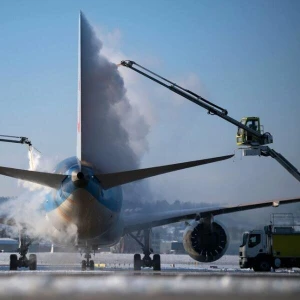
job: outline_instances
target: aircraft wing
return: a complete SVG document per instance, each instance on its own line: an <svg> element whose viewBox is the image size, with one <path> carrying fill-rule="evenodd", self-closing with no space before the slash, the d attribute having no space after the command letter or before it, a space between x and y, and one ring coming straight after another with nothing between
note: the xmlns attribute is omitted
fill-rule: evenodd
<svg viewBox="0 0 300 300"><path fill-rule="evenodd" d="M136 231L168 224L187 220L196 218L198 216L202 217L213 216L254 209L266 207L277 207L280 205L289 204L293 203L300 202L300 197L298 198L294 198L275 200L268 201L256 203L244 204L239 205L235 206L214 207L194 209L189 209L177 211L171 211L154 213L146 214L135 214L128 216L124 216L125 227L124 230L124 234Z"/></svg>

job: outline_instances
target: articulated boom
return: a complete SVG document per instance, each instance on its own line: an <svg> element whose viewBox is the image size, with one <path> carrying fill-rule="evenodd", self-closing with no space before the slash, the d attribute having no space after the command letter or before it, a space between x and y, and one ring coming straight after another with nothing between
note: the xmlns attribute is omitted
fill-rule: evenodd
<svg viewBox="0 0 300 300"><path fill-rule="evenodd" d="M240 122L230 117L227 110L211 102L197 94L178 85L140 65L133 61L126 60L121 61L120 65L127 67L155 82L169 89L173 92L181 96L207 110L208 114L212 115L216 115L230 123L238 127L237 136L236 134L237 145L242 146L246 146L246 148L242 148L244 156L269 156L275 159L279 163L293 176L300 182L300 174L296 168L285 158L274 150L265 145L273 143L273 136L268 132L264 132L258 117L244 117Z"/></svg>

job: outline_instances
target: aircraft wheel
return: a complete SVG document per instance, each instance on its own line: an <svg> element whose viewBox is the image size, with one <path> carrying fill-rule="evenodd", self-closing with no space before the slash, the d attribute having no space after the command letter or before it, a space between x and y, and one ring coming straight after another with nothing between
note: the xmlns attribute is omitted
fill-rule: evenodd
<svg viewBox="0 0 300 300"><path fill-rule="evenodd" d="M85 260L82 260L81 269L83 271L85 271L87 267L87 264Z"/></svg>
<svg viewBox="0 0 300 300"><path fill-rule="evenodd" d="M153 270L156 271L160 271L161 269L160 255L158 254L154 254L153 257Z"/></svg>
<svg viewBox="0 0 300 300"><path fill-rule="evenodd" d="M17 270L18 266L18 259L16 254L11 254L10 257L10 270Z"/></svg>
<svg viewBox="0 0 300 300"><path fill-rule="evenodd" d="M94 270L94 261L92 260L91 259L90 264L89 266L90 270Z"/></svg>
<svg viewBox="0 0 300 300"><path fill-rule="evenodd" d="M140 271L142 266L142 264L141 255L139 254L135 254L134 257L134 270L136 271Z"/></svg>
<svg viewBox="0 0 300 300"><path fill-rule="evenodd" d="M29 265L29 270L36 270L37 268L37 256L34 254L30 254L29 256L28 267Z"/></svg>

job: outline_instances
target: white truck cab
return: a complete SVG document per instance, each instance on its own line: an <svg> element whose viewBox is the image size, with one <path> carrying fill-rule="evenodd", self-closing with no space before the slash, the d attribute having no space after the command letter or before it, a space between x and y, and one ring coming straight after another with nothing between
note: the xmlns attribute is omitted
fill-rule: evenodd
<svg viewBox="0 0 300 300"><path fill-rule="evenodd" d="M263 230L254 230L244 233L242 244L239 249L239 264L241 268L253 268L254 271L263 271L268 272L270 269L300 267L300 232L295 225L289 226L274 226L274 222L272 224L265 226Z"/></svg>
<svg viewBox="0 0 300 300"><path fill-rule="evenodd" d="M256 269L252 265L253 260L260 256L262 257L266 255L268 246L267 243L266 233L262 230L251 230L253 231L243 233L243 242L240 248L240 268L251 268ZM263 260L260 264L259 268L262 267L263 271L270 271L271 265Z"/></svg>

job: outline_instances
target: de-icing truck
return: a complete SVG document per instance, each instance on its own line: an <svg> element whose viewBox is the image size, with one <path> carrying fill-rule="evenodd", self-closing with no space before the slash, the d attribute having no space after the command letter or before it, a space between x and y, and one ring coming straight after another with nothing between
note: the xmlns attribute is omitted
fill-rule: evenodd
<svg viewBox="0 0 300 300"><path fill-rule="evenodd" d="M273 214L273 222L262 230L253 230L248 232L244 232L242 244L239 249L239 262L240 268L251 268L255 271L269 272L273 268L274 270L280 268L291 268L295 267L300 268L300 223L295 222L296 218L291 214Z"/></svg>

